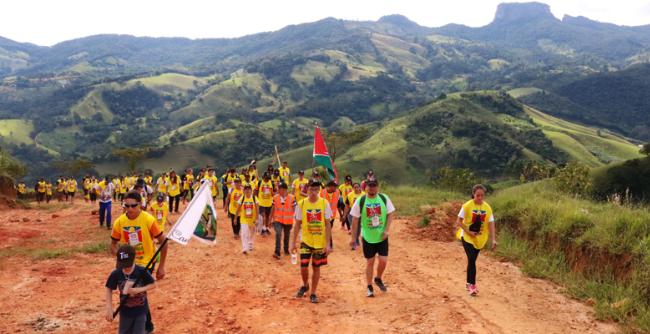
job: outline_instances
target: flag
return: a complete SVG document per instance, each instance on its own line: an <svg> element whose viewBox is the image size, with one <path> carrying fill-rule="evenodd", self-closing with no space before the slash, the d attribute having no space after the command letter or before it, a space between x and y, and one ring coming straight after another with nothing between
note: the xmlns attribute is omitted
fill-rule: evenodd
<svg viewBox="0 0 650 334"><path fill-rule="evenodd" d="M186 246L192 236L202 242L210 244L216 244L217 223L216 218L216 212L211 194L211 182L205 182L198 190L186 209L173 227L168 233L167 238L175 241Z"/></svg>
<svg viewBox="0 0 650 334"><path fill-rule="evenodd" d="M337 182L337 172L332 161L328 152L320 131L317 125L315 128L314 141L314 148L313 155L315 162L327 168L330 180Z"/></svg>

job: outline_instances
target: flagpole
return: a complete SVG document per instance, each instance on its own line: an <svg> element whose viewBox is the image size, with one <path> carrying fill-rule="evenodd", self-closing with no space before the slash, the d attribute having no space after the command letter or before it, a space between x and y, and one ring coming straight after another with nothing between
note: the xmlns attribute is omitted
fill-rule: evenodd
<svg viewBox="0 0 650 334"><path fill-rule="evenodd" d="M312 160L312 177L313 179L313 175L315 168L315 132L317 127L318 129L317 121L314 122L315 127L314 134L314 148Z"/></svg>

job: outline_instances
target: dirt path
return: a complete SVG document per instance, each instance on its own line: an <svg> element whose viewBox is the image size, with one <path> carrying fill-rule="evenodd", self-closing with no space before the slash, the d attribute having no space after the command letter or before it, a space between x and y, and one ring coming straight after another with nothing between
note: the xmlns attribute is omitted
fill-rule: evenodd
<svg viewBox="0 0 650 334"><path fill-rule="evenodd" d="M615 325L595 321L590 308L557 292L559 287L545 281L527 278L512 264L501 263L482 254L478 262L479 297L470 297L464 289L466 259L461 246L455 242L437 242L416 233L415 222L408 219L396 219L391 230L389 265L384 277L389 292L376 291L377 298L365 298L364 261L361 250L352 251L344 245L349 236L334 224L334 252L329 259L329 265L323 268L318 294L322 304L310 304L307 298L297 299L294 295L301 283L298 266L291 264L289 256L277 261L271 257L275 236L256 237L255 250L247 256L240 254L241 242L232 237L230 224L220 210L218 245L210 246L193 241L186 247L171 242L167 268L168 276L148 295L157 333L301 333L308 332L331 333L376 333L380 332L427 333L617 333ZM80 252L70 258L33 261L24 256L0 257L0 333L27 332L38 330L66 333L117 333L117 320L109 325L104 319L104 283L114 264L114 258L106 254L85 254ZM52 212L33 210L4 210L0 219L0 233L5 236L0 251L16 250L20 247L71 247L91 237L110 239L108 231L97 228L97 216L90 216L90 204L79 203L58 212L62 217L52 219ZM9 222L12 218L30 217L30 222Z"/></svg>

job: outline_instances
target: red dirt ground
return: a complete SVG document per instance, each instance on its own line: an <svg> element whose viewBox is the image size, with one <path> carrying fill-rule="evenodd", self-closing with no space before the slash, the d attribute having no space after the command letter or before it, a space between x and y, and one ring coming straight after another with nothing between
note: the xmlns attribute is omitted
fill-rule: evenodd
<svg viewBox="0 0 650 334"><path fill-rule="evenodd" d="M615 325L596 321L591 308L558 292L560 287L546 281L527 277L514 265L497 261L482 252L478 262L478 283L480 294L471 298L464 289L466 258L460 243L432 239L448 240L455 229L444 225L444 215L432 221L431 227L424 230L415 228L417 218L396 218L391 228L389 264L383 278L389 292L383 293L376 289L376 298L365 298L364 260L360 249L353 251L346 245L350 236L335 223L334 236L334 252L323 269L318 294L321 304L310 304L307 298L297 299L295 293L301 284L298 265L292 265L288 255L277 261L271 257L275 236L255 237L255 250L246 256L241 254L241 242L233 238L229 221L220 210L217 246L191 241L187 247L170 242L166 276L148 296L157 333L375 333L386 332L409 333L613 333L619 331ZM77 251L72 257L38 260L32 255L14 254L0 258L0 333L31 332L74 333L117 333L118 320L108 323L105 319L104 284L116 260L109 254L87 254ZM90 215L91 205L79 201L56 212L62 216L54 219L47 210L4 209L0 216L1 252L27 247L46 249L78 246L96 240L109 241L109 231L99 229L96 216ZM170 220L175 221L180 215L173 215ZM29 222L22 222L23 217L31 218ZM17 217L21 222L9 222Z"/></svg>

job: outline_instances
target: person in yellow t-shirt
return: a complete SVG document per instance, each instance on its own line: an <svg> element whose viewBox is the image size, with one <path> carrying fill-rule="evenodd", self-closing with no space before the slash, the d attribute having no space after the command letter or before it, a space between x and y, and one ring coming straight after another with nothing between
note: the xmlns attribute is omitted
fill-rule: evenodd
<svg viewBox="0 0 650 334"><path fill-rule="evenodd" d="M344 214L347 218L348 226L347 224L348 230L348 234L351 234L350 225L353 219L352 215L350 213L352 207L357 199L365 194L365 192L361 190L361 185L357 182L352 183L353 191L349 193L346 197L345 203ZM361 224L358 224L357 230L355 234L356 238L356 244L350 248L353 250L355 250L357 246L360 246L359 238L361 230Z"/></svg>
<svg viewBox="0 0 650 334"><path fill-rule="evenodd" d="M168 218L169 206L164 201L164 196L158 195L155 202L151 205L150 211L152 215L156 221L160 229L160 230L164 232L166 223L172 224Z"/></svg>
<svg viewBox="0 0 650 334"><path fill-rule="evenodd" d="M480 251L484 246L488 239L488 234L485 230L485 225L487 222L489 229L489 235L492 241L492 249L499 247L495 239L495 231L494 218L491 207L484 201L484 197L486 189L483 185L477 184L472 189L472 199L464 204L458 215L457 224L460 228L457 235L461 242L468 258L466 290L470 291L470 295L476 295L478 292L476 285L476 261Z"/></svg>
<svg viewBox="0 0 650 334"><path fill-rule="evenodd" d="M187 197L188 193L192 193L190 199L193 198L193 190L194 176L192 175L192 171L193 170L189 169L185 171L185 173L183 183L183 195L182 193L183 204L185 204Z"/></svg>
<svg viewBox="0 0 650 334"><path fill-rule="evenodd" d="M292 179L291 171L290 170L287 166L287 161L285 161L282 163L282 167L278 169L280 174L280 176L284 181L284 182L288 184L292 184L293 180Z"/></svg>
<svg viewBox="0 0 650 334"><path fill-rule="evenodd" d="M168 186L169 206L170 212L179 213L178 209L181 198L181 188L182 186L181 179L173 169L170 173L168 181ZM177 202L174 207L174 201Z"/></svg>
<svg viewBox="0 0 650 334"><path fill-rule="evenodd" d="M68 194L70 200L69 204L73 204L74 198L75 193L78 186L76 181L74 178L74 176L71 176L70 179L67 184L67 196Z"/></svg>
<svg viewBox="0 0 650 334"><path fill-rule="evenodd" d="M304 172L305 171L301 170L298 173L298 179L294 180L292 186L293 190L293 194L296 198L296 202L298 202L305 198L302 194L303 190L306 192L307 190L302 188L306 187L304 186L310 181L304 178Z"/></svg>
<svg viewBox="0 0 650 334"><path fill-rule="evenodd" d="M36 199L38 204L40 205L45 199L45 195L46 189L45 185L46 183L43 177L37 182L36 189Z"/></svg>
<svg viewBox="0 0 650 334"><path fill-rule="evenodd" d="M60 176L60 180L59 178L56 182L56 188L58 195L58 202L62 202L65 195L66 190L65 189L65 181L63 177L64 176Z"/></svg>
<svg viewBox="0 0 650 334"><path fill-rule="evenodd" d="M52 196L52 185L49 179L48 181L47 179L46 184L46 204L49 204L50 201Z"/></svg>
<svg viewBox="0 0 650 334"><path fill-rule="evenodd" d="M249 174L248 168L244 167L243 169L242 167L242 172L239 176L239 178L243 181L241 182L245 181L246 176L250 175Z"/></svg>
<svg viewBox="0 0 650 334"><path fill-rule="evenodd" d="M158 178L156 185L156 189L159 195L167 196L168 188L168 180L166 172L162 172L162 176Z"/></svg>
<svg viewBox="0 0 650 334"><path fill-rule="evenodd" d="M234 182L235 186L229 190L229 192L227 195L226 205L224 208L224 212L229 214L228 215L231 219L231 223L233 230L235 238L240 236L241 223L240 225L240 218L237 214L237 210L239 206L239 201L243 195L243 192L241 179L237 178Z"/></svg>
<svg viewBox="0 0 650 334"><path fill-rule="evenodd" d="M350 222L347 221L347 217L344 213L345 205L346 198L349 193L353 191L352 183L352 179L351 175L345 175L344 180L345 183L340 186L339 187L341 197L338 206L338 210L341 215L341 229L348 231L349 230Z"/></svg>
<svg viewBox="0 0 650 334"><path fill-rule="evenodd" d="M120 179L119 196L120 201L123 202L125 193L127 192L128 188L128 186L124 176L123 175Z"/></svg>
<svg viewBox="0 0 650 334"><path fill-rule="evenodd" d="M86 197L87 194L88 196L88 192L91 186L91 179L89 174L86 174L86 175L82 180L83 189L85 201L88 202L88 200Z"/></svg>
<svg viewBox="0 0 650 334"><path fill-rule="evenodd" d="M277 188L284 180L280 175L280 171L278 170L274 170L273 175L272 173L271 181L273 184L274 188L274 192L277 192Z"/></svg>
<svg viewBox="0 0 650 334"><path fill-rule="evenodd" d="M145 171L145 175L143 179L145 180L146 185L150 186L149 187L153 188L152 175L151 177L150 172L147 171L146 173Z"/></svg>
<svg viewBox="0 0 650 334"><path fill-rule="evenodd" d="M125 244L130 244L136 249L136 254L135 263L146 267L155 254L154 239L161 243L166 239L165 233L161 231L153 216L148 213L141 210L142 197L138 191L130 191L126 193L123 205L125 208L126 213L120 216L113 225L110 247L111 251L115 257L118 247L118 242ZM160 262L157 272L157 279L163 279L165 275L165 266L167 251L167 244L165 244L160 252ZM153 273L155 266L155 261L150 269Z"/></svg>
<svg viewBox="0 0 650 334"><path fill-rule="evenodd" d="M235 214L240 219L241 235L241 239L243 250L243 254L247 254L248 251L252 251L254 242L255 232L255 224L256 224L259 211L259 203L257 197L253 195L253 193L251 185L246 185L243 188L244 195L239 199L237 210Z"/></svg>
<svg viewBox="0 0 650 334"><path fill-rule="evenodd" d="M261 235L269 235L272 233L268 230L271 224L270 219L269 220L273 204L273 197L275 192L273 183L272 183L270 174L266 172L262 175L262 180L258 182L256 194L259 199L259 203L260 213L263 217L263 227Z"/></svg>
<svg viewBox="0 0 650 334"><path fill-rule="evenodd" d="M25 181L21 181L19 185L18 186L17 191L18 197L19 199L23 199L26 192L26 186L24 182Z"/></svg>
<svg viewBox="0 0 650 334"><path fill-rule="evenodd" d="M320 190L320 182L310 182L308 186L308 197L299 202L296 206L294 215L295 215L294 231L292 245L290 250L292 254L298 251L297 241L299 233L302 237L300 248L301 276L303 284L295 295L300 299L306 292L310 290L309 281L309 263L311 262L313 271L310 302L314 303L318 303L316 293L320 276L320 267L327 264L327 257L331 252L330 244L331 232L331 228L329 221L333 215L329 204L319 196Z"/></svg>
<svg viewBox="0 0 650 334"><path fill-rule="evenodd" d="M214 174L214 170L209 168L208 172L208 176L204 177L205 182L211 182L211 193L213 200L214 202L219 194L218 179ZM227 194L225 192L224 194L224 198L225 198ZM226 207L224 201L224 208Z"/></svg>
<svg viewBox="0 0 650 334"><path fill-rule="evenodd" d="M250 177L250 181L256 183L257 183L259 178L255 165L251 164L248 169L248 172Z"/></svg>

